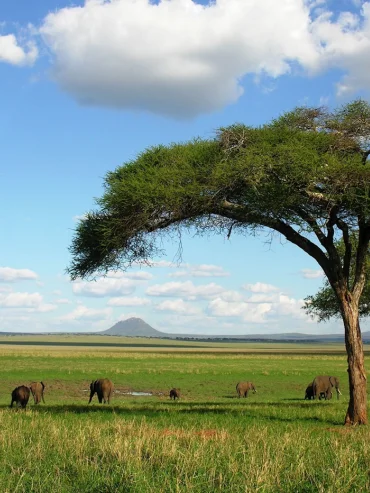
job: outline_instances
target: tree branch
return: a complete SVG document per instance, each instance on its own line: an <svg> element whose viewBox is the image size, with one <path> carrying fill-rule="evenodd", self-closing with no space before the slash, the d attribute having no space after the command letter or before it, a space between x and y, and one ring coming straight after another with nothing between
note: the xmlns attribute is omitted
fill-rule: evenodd
<svg viewBox="0 0 370 493"><path fill-rule="evenodd" d="M352 291L353 295L357 301L359 300L363 290L366 280L366 257L367 257L370 239L370 227L361 220L359 220L359 228L358 243L356 260L355 275Z"/></svg>
<svg viewBox="0 0 370 493"><path fill-rule="evenodd" d="M343 270L344 276L347 280L347 286L349 289L350 266L352 254L352 244L350 240L349 231L348 225L343 221L341 219L337 219L336 223L338 227L342 232L343 240L345 247L345 252L343 262Z"/></svg>
<svg viewBox="0 0 370 493"><path fill-rule="evenodd" d="M265 217L251 213L249 210L244 207L230 202L228 200L224 200L216 213L237 221L246 223L247 222L261 225L267 227L276 231L283 235L286 239L299 247L316 260L322 268L329 279L329 276L332 280L334 272L326 255L317 245L299 233L288 224L281 220L269 217Z"/></svg>

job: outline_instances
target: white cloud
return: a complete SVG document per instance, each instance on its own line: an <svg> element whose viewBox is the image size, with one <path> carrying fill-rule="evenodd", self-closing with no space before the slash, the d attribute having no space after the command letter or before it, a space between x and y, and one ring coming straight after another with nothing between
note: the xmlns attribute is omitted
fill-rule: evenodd
<svg viewBox="0 0 370 493"><path fill-rule="evenodd" d="M164 311L176 313L181 314L188 316L197 314L202 313L200 309L191 305L191 304L187 303L181 299L176 299L172 300L166 300L156 305L155 309L159 311Z"/></svg>
<svg viewBox="0 0 370 493"><path fill-rule="evenodd" d="M277 287L272 285L259 282L258 282L254 284L246 284L241 287L247 291L248 291L256 293L266 293L275 292L279 290Z"/></svg>
<svg viewBox="0 0 370 493"><path fill-rule="evenodd" d="M143 306L151 304L151 301L145 298L137 297L120 297L116 298L113 298L108 301L107 305L112 306Z"/></svg>
<svg viewBox="0 0 370 493"><path fill-rule="evenodd" d="M0 35L0 62L5 62L14 65L22 66L27 65L33 65L38 56L38 50L34 42L32 41L27 42L26 46L20 46L14 34L10 34L6 35Z"/></svg>
<svg viewBox="0 0 370 493"><path fill-rule="evenodd" d="M259 323L265 322L265 315L271 311L272 305L268 303L252 304L244 302L229 302L225 301L220 298L210 301L208 308L210 314L214 316L227 317L241 317L244 322Z"/></svg>
<svg viewBox="0 0 370 493"><path fill-rule="evenodd" d="M9 308L20 308L18 307L26 308L34 308L39 306L42 302L43 298L41 294L36 292L37 293L19 292L13 292L6 295L0 294L0 307Z"/></svg>
<svg viewBox="0 0 370 493"><path fill-rule="evenodd" d="M342 12L337 19L334 20L330 12L324 12L319 18L315 20L312 26L313 37L321 44L320 65L323 69L330 67L338 67L346 72L337 86L337 91L340 96L358 90L365 89L370 90L370 75L368 69L368 62L370 51L370 2L364 2L362 6L361 13L357 15L349 12Z"/></svg>
<svg viewBox="0 0 370 493"><path fill-rule="evenodd" d="M317 64L318 49L310 33L310 18L304 0L251 0L217 0L204 6L191 0L162 1L140 0L86 0L83 7L77 6L67 7L47 15L39 32L54 57L54 77L63 89L71 94L81 103L87 105L100 105L129 109L140 109L168 115L187 117L220 109L225 105L236 101L243 91L240 81L243 75L250 73L263 74L275 77L291 72L290 62L296 62L308 68Z"/></svg>
<svg viewBox="0 0 370 493"><path fill-rule="evenodd" d="M173 273L169 274L170 277L187 277L185 276L192 277L226 277L231 275L220 266L209 264L202 264L200 265L188 265L188 270L180 270Z"/></svg>
<svg viewBox="0 0 370 493"><path fill-rule="evenodd" d="M146 271L109 271L106 276L108 278L114 278L119 279L124 278L144 281L149 280L153 278L152 274Z"/></svg>
<svg viewBox="0 0 370 493"><path fill-rule="evenodd" d="M278 300L273 306L273 312L278 315L291 316L298 319L305 319L309 320L309 319L302 309L304 304L304 300L300 299L291 298L284 294L280 294Z"/></svg>
<svg viewBox="0 0 370 493"><path fill-rule="evenodd" d="M43 302L43 297L39 292L34 293L22 292L10 292L12 293L4 294L0 293L0 308L15 309L19 309L23 311L32 312L47 312L55 310L57 307L57 305Z"/></svg>
<svg viewBox="0 0 370 493"><path fill-rule="evenodd" d="M0 282L13 282L25 280L37 280L37 274L31 270L27 269L18 269L7 267L0 267Z"/></svg>
<svg viewBox="0 0 370 493"><path fill-rule="evenodd" d="M315 279L324 277L324 274L322 270L321 269L315 270L309 269L305 268L307 269L302 269L301 272L304 278L309 279Z"/></svg>
<svg viewBox="0 0 370 493"><path fill-rule="evenodd" d="M288 316L297 319L302 319L309 320L302 308L304 300L291 298L282 293L278 293L268 295L264 294L253 295L249 298L242 302L225 301L222 297L217 298L211 301L208 306L209 313L214 316L225 317L240 317L244 322L259 323L265 323L274 317L278 316L282 321L284 317Z"/></svg>
<svg viewBox="0 0 370 493"><path fill-rule="evenodd" d="M56 299L55 302L57 304L70 304L71 302L71 301L65 298L58 298L60 299Z"/></svg>
<svg viewBox="0 0 370 493"><path fill-rule="evenodd" d="M195 286L190 280L185 282L172 282L154 285L147 288L146 293L147 295L152 296L179 297L190 300L201 299L209 299L221 294L224 290L224 288L214 283L210 283L205 285Z"/></svg>
<svg viewBox="0 0 370 493"><path fill-rule="evenodd" d="M128 295L134 292L136 284L131 280L123 278L119 279L111 278L99 278L95 281L75 281L72 286L73 291L76 295L92 297L100 297L113 296Z"/></svg>
<svg viewBox="0 0 370 493"><path fill-rule="evenodd" d="M101 309L92 309L87 307L83 305L79 305L71 312L59 318L62 321L68 321L87 320L91 321L104 319L105 320L110 317L112 312L111 308Z"/></svg>

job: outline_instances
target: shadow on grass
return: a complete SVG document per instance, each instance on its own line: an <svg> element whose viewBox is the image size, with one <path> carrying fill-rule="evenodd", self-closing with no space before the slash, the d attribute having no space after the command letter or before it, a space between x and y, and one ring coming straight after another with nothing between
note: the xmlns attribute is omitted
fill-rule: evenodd
<svg viewBox="0 0 370 493"><path fill-rule="evenodd" d="M92 415L96 414L113 415L119 415L125 417L143 417L156 419L156 418L171 415L207 415L211 416L220 415L224 415L261 421L294 423L305 422L317 422L333 425L339 425L343 422L315 415L289 416L289 411L293 409L298 410L298 409L315 410L319 404L312 401L290 402L261 402L263 403L253 402L247 403L245 398L243 402L238 401L231 406L215 402L210 403L200 402L162 402L150 404L133 404L129 403L126 405L88 405L70 404L35 406L36 405L28 406L26 412L31 409L33 413L44 414L65 415L69 414L80 415ZM286 411L286 415L277 416L267 411L278 408ZM9 409L9 406L1 405L0 409Z"/></svg>

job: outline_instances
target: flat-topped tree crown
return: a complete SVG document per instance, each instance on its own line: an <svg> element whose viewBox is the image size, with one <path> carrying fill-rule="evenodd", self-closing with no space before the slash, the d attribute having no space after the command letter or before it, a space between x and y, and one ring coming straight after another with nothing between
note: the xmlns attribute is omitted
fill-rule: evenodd
<svg viewBox="0 0 370 493"><path fill-rule="evenodd" d="M278 232L316 260L323 270L338 301L345 328L349 368L351 401L346 419L347 423L366 423L366 379L358 318L358 307L366 276L365 264L370 236L369 158L370 126L370 108L368 103L359 100L331 112L322 108L298 108L263 126L255 128L237 124L219 130L214 139L198 139L185 143L149 148L132 161L107 174L104 194L97 202L98 207L79 222L71 247L72 261L69 270L72 279L105 273L110 269L127 268L134 263L147 263L160 252L158 237L176 234L182 227L200 234L210 233L230 235L234 231L255 233L262 229ZM354 264L353 277L350 283L350 264ZM337 247L339 239L343 242L344 250ZM357 235L357 243L352 242L353 234Z"/></svg>

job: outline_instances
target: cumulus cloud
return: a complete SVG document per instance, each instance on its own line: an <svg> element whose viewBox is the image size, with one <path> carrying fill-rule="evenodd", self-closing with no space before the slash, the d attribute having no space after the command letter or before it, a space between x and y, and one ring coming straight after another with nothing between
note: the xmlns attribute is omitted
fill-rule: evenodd
<svg viewBox="0 0 370 493"><path fill-rule="evenodd" d="M146 271L109 271L106 276L106 277L119 279L124 278L142 281L146 281L152 279L153 275L150 273Z"/></svg>
<svg viewBox="0 0 370 493"><path fill-rule="evenodd" d="M34 293L22 292L11 292L6 294L0 293L0 308L17 309L24 310L28 312L47 312L55 310L57 307L57 305L49 303L44 303L42 295L38 292Z"/></svg>
<svg viewBox="0 0 370 493"><path fill-rule="evenodd" d="M147 288L146 294L150 296L179 297L189 300L202 299L209 299L221 294L224 290L224 288L214 283L210 283L205 285L195 286L190 280L185 282L172 282L154 285Z"/></svg>
<svg viewBox="0 0 370 493"><path fill-rule="evenodd" d="M37 274L31 270L27 269L18 269L7 267L0 267L0 282L13 282L25 280L37 280Z"/></svg>
<svg viewBox="0 0 370 493"><path fill-rule="evenodd" d="M55 302L55 303L60 304L70 304L71 302L71 301L65 298L58 298L60 299L56 299Z"/></svg>
<svg viewBox="0 0 370 493"><path fill-rule="evenodd" d="M118 298L113 298L108 301L107 305L112 306L143 306L148 305L152 302L151 301L145 298L137 297L116 297Z"/></svg>
<svg viewBox="0 0 370 493"><path fill-rule="evenodd" d="M315 74L337 67L345 73L336 87L339 95L362 89L370 90L370 76L367 65L370 47L370 1L348 0L348 11L328 11L328 2L319 0L210 0L205 5L193 0L86 0L82 6L71 5L48 14L43 20L37 33L51 55L53 77L60 87L82 104L148 111L174 117L186 118L217 110L236 101L243 92L243 77L253 73L255 81L263 81L261 92L267 92L274 88L274 78L294 72ZM21 43L14 34L0 35L0 60L17 65L33 64L39 54L33 37Z"/></svg>
<svg viewBox="0 0 370 493"><path fill-rule="evenodd" d="M266 293L275 292L279 290L277 287L272 285L259 282L258 282L254 284L247 284L243 285L243 289L255 293Z"/></svg>
<svg viewBox="0 0 370 493"><path fill-rule="evenodd" d="M259 323L265 323L267 320L277 316L282 317L288 316L297 319L308 319L302 309L304 300L292 298L282 293L278 293L268 295L264 294L253 295L249 298L243 301L227 301L221 297L215 299L210 301L208 306L208 310L211 315L221 317L240 317L244 322Z"/></svg>
<svg viewBox="0 0 370 493"><path fill-rule="evenodd" d="M164 311L181 314L186 316L195 315L201 313L201 311L199 308L195 307L181 299L176 299L172 300L166 300L156 305L155 309L159 311Z"/></svg>
<svg viewBox="0 0 370 493"><path fill-rule="evenodd" d="M370 2L364 2L359 14L355 14L350 12L341 12L338 18L335 18L331 12L325 11L315 20L312 26L313 37L321 44L321 50L319 64L322 68L332 67L336 67L340 68L346 72L337 86L338 95L342 95L363 89L370 90L370 75L367 68L370 49Z"/></svg>
<svg viewBox="0 0 370 493"><path fill-rule="evenodd" d="M104 319L105 320L110 317L112 308L100 309L92 309L87 307L83 305L79 305L71 312L59 318L62 321L74 321L83 320L92 321Z"/></svg>
<svg viewBox="0 0 370 493"><path fill-rule="evenodd" d="M243 321L247 322L258 323L265 322L265 316L271 309L271 304L267 303L253 304L249 304L245 302L229 302L225 301L220 298L217 298L209 303L208 309L210 314L214 316L227 317L242 317Z"/></svg>
<svg viewBox="0 0 370 493"><path fill-rule="evenodd" d="M39 32L54 57L54 78L63 89L71 94L82 104L111 106L115 108L138 109L174 116L189 117L216 110L236 101L243 91L240 80L247 73L264 74L275 77L291 72L291 61L309 67L317 65L318 49L310 33L310 16L304 0L254 0L247 2L243 0L218 0L202 5L191 0L154 1L148 0L85 0L84 6L70 6L49 14L44 20Z"/></svg>
<svg viewBox="0 0 370 493"><path fill-rule="evenodd" d="M32 41L27 42L25 46L20 46L14 34L10 34L6 35L0 35L0 62L5 62L14 65L22 66L27 65L33 65L38 56L38 50L35 43Z"/></svg>
<svg viewBox="0 0 370 493"><path fill-rule="evenodd" d="M73 283L72 288L74 294L82 296L93 297L100 297L113 296L128 295L133 293L136 286L135 281L124 278L117 279L115 278L99 278L95 281L77 281Z"/></svg>
<svg viewBox="0 0 370 493"><path fill-rule="evenodd" d="M316 270L308 269L302 269L301 272L302 276L307 279L313 279L322 278L324 275L323 271L320 269Z"/></svg>
<svg viewBox="0 0 370 493"><path fill-rule="evenodd" d="M34 308L38 306L42 303L43 298L40 293L17 292L13 292L8 294L0 294L0 307L9 308L20 308L18 307L27 308Z"/></svg>
<svg viewBox="0 0 370 493"><path fill-rule="evenodd" d="M169 277L177 277L175 278L182 277L226 277L230 275L229 272L226 271L220 266L209 264L203 264L199 265L188 265L187 270L179 270L173 273L169 274Z"/></svg>

